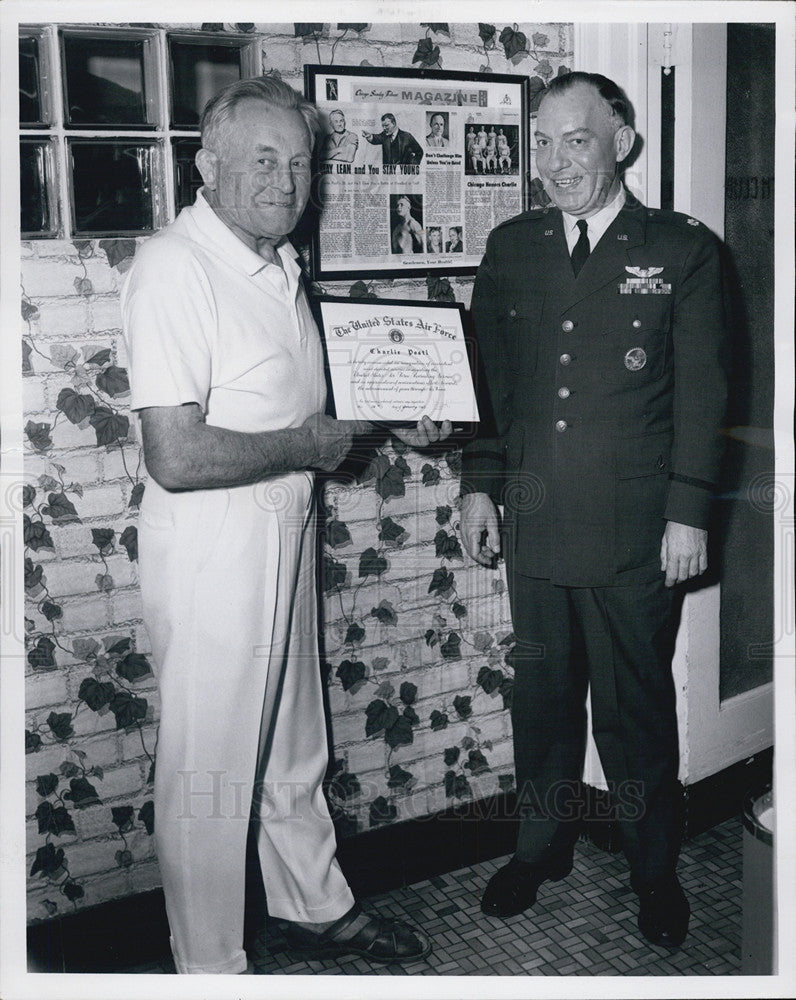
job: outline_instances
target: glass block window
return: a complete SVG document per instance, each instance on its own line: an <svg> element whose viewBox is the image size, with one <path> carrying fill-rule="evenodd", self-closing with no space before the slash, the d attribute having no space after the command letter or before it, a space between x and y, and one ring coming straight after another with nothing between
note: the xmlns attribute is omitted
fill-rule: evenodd
<svg viewBox="0 0 796 1000"><path fill-rule="evenodd" d="M56 235L57 229L57 221L55 215L56 200L53 196L53 145L51 140L42 140L22 139L20 145L20 226L23 237Z"/></svg>
<svg viewBox="0 0 796 1000"><path fill-rule="evenodd" d="M101 236L117 234L130 235L154 229L153 184L153 158L156 143L135 143L107 140L69 139L69 147L73 185L72 224L73 231L85 236Z"/></svg>
<svg viewBox="0 0 796 1000"><path fill-rule="evenodd" d="M193 203L197 192L202 184L202 179L195 162L195 156L201 145L200 139L187 138L173 141L173 156L175 176L175 206L177 211Z"/></svg>
<svg viewBox="0 0 796 1000"><path fill-rule="evenodd" d="M80 126L109 127L128 125L144 127L152 124L148 114L148 100L152 97L147 92L145 58L148 38L123 38L93 37L62 32L64 75L65 126L70 127Z"/></svg>
<svg viewBox="0 0 796 1000"><path fill-rule="evenodd" d="M198 126L201 112L208 100L222 88L242 78L243 74L241 46L209 44L171 37L169 41L170 63L172 75L171 100L171 124L173 128L194 128Z"/></svg>
<svg viewBox="0 0 796 1000"><path fill-rule="evenodd" d="M257 35L182 29L174 33L157 27L32 24L19 27L19 108L21 135L21 225L24 238L82 238L148 234L171 221L183 206L191 204L202 181L193 159L200 146L198 123L204 103L227 84L262 73L261 40Z"/></svg>

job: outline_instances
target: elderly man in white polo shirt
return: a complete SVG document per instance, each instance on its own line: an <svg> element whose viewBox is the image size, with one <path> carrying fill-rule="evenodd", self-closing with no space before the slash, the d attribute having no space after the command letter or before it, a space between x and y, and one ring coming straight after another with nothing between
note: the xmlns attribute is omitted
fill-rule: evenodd
<svg viewBox="0 0 796 1000"><path fill-rule="evenodd" d="M156 838L175 961L179 973L241 973L248 967L243 938L245 846L252 802L258 822L257 844L270 915L286 920L292 943L316 954L360 954L381 962L418 960L431 950L426 937L406 925L362 913L335 859L335 835L321 790L327 755L316 629L312 469L335 470L350 449L353 435L368 427L324 416L325 392L320 341L302 286L296 252L287 240L308 201L312 149L320 125L316 108L279 79L261 78L232 84L209 102L202 117L202 147L196 161L205 183L194 204L140 249L122 293L123 324L130 360L132 407L139 415L149 481L142 505L139 537L141 588L161 696L161 717L155 781ZM421 447L451 431L426 419L400 435L407 443Z"/></svg>

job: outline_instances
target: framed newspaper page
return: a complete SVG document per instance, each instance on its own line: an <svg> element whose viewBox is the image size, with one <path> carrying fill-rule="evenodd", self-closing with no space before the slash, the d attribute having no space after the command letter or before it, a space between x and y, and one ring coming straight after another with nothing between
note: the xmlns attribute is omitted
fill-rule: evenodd
<svg viewBox="0 0 796 1000"><path fill-rule="evenodd" d="M465 332L464 307L457 303L433 303L411 300L349 298L349 297L318 296L328 382L335 416L339 419L366 420L381 424L412 424L426 414L436 421L448 419L459 428L471 426L480 420L472 372L472 346Z"/></svg>
<svg viewBox="0 0 796 1000"><path fill-rule="evenodd" d="M488 235L496 225L529 207L529 79L523 76L390 68L306 65L305 94L322 112L325 130L318 141L314 201L320 212L313 234L311 261L315 281L379 276L390 277L438 271L447 274L473 274L482 258Z"/></svg>

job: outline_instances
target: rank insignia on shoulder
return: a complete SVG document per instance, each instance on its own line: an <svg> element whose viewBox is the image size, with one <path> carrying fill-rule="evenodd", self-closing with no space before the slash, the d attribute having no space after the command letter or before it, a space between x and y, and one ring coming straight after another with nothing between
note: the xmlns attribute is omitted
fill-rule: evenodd
<svg viewBox="0 0 796 1000"><path fill-rule="evenodd" d="M700 222L692 217L688 217L686 221L689 225L695 226L699 226Z"/></svg>

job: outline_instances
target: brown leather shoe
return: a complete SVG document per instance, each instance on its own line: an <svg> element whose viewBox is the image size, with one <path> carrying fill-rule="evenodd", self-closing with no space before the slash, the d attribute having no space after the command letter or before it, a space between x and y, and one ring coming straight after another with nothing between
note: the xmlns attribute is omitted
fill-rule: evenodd
<svg viewBox="0 0 796 1000"><path fill-rule="evenodd" d="M553 856L549 861L537 863L523 862L513 858L493 875L488 884L481 900L481 911L487 915L505 918L521 913L535 903L539 887L545 880L558 881L564 878L571 872L573 865L573 855L571 851Z"/></svg>
<svg viewBox="0 0 796 1000"><path fill-rule="evenodd" d="M356 954L378 964L405 963L420 961L431 953L432 945L424 933L398 920L371 915L367 924L350 937L339 937L363 911L358 901L350 910L324 932L316 933L290 923L285 926L285 936L291 949L313 958L329 957L334 958L350 954Z"/></svg>

